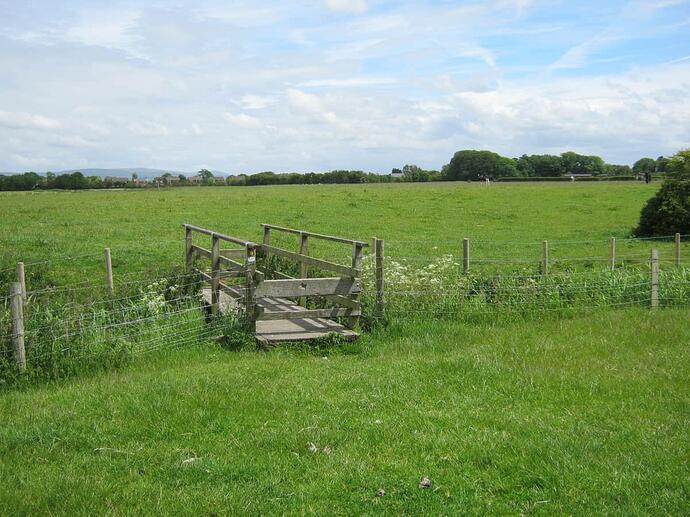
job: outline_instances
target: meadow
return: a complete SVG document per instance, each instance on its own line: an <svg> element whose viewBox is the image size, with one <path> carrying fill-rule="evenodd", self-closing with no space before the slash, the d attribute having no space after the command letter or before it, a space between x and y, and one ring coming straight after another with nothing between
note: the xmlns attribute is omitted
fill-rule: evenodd
<svg viewBox="0 0 690 517"><path fill-rule="evenodd" d="M556 513L681 514L687 511L690 491L688 463L690 435L687 305L688 268L672 268L672 241L628 239L642 206L655 189L638 183L497 185L447 183L15 193L0 194L0 288L12 280L17 259L26 262L28 288L70 303L103 287L102 248L112 248L118 296L137 300L117 309L146 322L150 314L170 316L172 324L146 327L148 345L136 354L135 334L117 333L116 343L108 343L107 368L98 368L102 355L91 358L95 368L68 368L35 382L9 384L0 391L0 514L182 513L453 514L552 514ZM261 222L368 240L372 235L385 239L391 285L388 325L374 325L355 343L326 342L257 352L250 340L219 344L179 294L183 282L158 284L184 265L182 223L186 222L261 242ZM665 309L648 310L648 259L651 246L660 249L666 282ZM112 310L95 309L90 299L91 314L77 322L99 322L80 344L87 352L92 340L111 340ZM444 279L442 299L395 297L395 289L416 292L420 275L427 284L435 276ZM554 278L535 285L524 283L538 277L543 239L549 239ZM461 275L458 263L464 236L472 241L472 275ZM618 238L619 270L608 272L609 237ZM330 256L337 251L326 246L313 252ZM432 480L430 489L417 486L423 476ZM63 332L61 314L49 321ZM455 296L460 290L474 293L472 299Z"/></svg>

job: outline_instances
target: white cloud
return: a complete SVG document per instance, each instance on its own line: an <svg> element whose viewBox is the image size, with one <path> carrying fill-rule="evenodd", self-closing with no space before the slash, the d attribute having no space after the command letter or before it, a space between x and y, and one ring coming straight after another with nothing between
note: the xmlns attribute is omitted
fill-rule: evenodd
<svg viewBox="0 0 690 517"><path fill-rule="evenodd" d="M262 125L261 121L257 118L243 113L237 114L227 113L222 114L226 120L232 124L239 127L249 129L256 129L261 127Z"/></svg>
<svg viewBox="0 0 690 517"><path fill-rule="evenodd" d="M289 103L296 111L318 120L326 122L335 122L336 116L333 112L328 110L321 99L316 95L307 93L297 89L291 88L286 91L286 93Z"/></svg>
<svg viewBox="0 0 690 517"><path fill-rule="evenodd" d="M355 13L363 13L367 11L368 7L366 0L327 0L327 4L329 8L333 10L340 11Z"/></svg>
<svg viewBox="0 0 690 517"><path fill-rule="evenodd" d="M304 87L358 87L395 84L397 80L393 78L361 77L351 77L353 78L339 79L319 79L306 81L298 83L297 86Z"/></svg>
<svg viewBox="0 0 690 517"><path fill-rule="evenodd" d="M167 136L170 132L167 126L156 122L148 121L139 121L131 123L127 126L130 132L136 135L143 136Z"/></svg>
<svg viewBox="0 0 690 517"><path fill-rule="evenodd" d="M251 94L248 94L241 97L241 101L243 109L249 110L253 110L262 109L274 103L275 101L272 97L255 95Z"/></svg>
<svg viewBox="0 0 690 517"><path fill-rule="evenodd" d="M60 121L40 115L22 112L10 112L0 111L0 126L15 129L34 129L47 130L59 128L61 126Z"/></svg>

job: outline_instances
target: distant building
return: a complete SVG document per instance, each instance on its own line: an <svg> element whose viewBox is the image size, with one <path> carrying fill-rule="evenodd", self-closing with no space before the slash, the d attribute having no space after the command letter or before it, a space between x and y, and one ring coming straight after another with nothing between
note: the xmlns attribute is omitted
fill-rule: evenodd
<svg viewBox="0 0 690 517"><path fill-rule="evenodd" d="M218 185L219 184L225 184L226 180L224 176L214 176L213 179L214 183Z"/></svg>
<svg viewBox="0 0 690 517"><path fill-rule="evenodd" d="M203 183L203 177L199 175L195 175L188 178L188 183L195 185L199 185Z"/></svg>
<svg viewBox="0 0 690 517"><path fill-rule="evenodd" d="M176 185L180 183L180 178L177 176L159 176L154 179L154 183L158 185L170 186L171 185Z"/></svg>

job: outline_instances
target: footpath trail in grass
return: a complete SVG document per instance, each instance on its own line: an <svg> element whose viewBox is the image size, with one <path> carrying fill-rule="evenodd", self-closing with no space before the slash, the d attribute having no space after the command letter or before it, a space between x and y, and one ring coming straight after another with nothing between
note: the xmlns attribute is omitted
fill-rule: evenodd
<svg viewBox="0 0 690 517"><path fill-rule="evenodd" d="M263 514L302 513L359 515L378 512L420 514L637 514L686 514L690 492L690 355L687 310L602 312L569 320L468 326L448 322L396 325L337 351L300 351L280 349L267 353L226 351L209 344L143 359L125 370L0 395L0 514ZM423 475L432 478L432 489L417 488ZM385 489L385 497L374 497L379 488Z"/></svg>

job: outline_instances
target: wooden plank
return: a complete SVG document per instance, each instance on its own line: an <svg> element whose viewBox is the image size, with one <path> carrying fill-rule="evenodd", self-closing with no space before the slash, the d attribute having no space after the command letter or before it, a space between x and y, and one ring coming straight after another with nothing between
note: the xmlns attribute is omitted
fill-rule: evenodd
<svg viewBox="0 0 690 517"><path fill-rule="evenodd" d="M294 297L319 295L346 294L357 293L361 291L361 280L357 278L314 278L312 279L276 280L269 280L258 284L255 293L255 297Z"/></svg>
<svg viewBox="0 0 690 517"><path fill-rule="evenodd" d="M218 312L220 292L219 288L220 280L220 239L214 235L212 239L211 267L212 269L211 278L212 300L212 311L214 314Z"/></svg>
<svg viewBox="0 0 690 517"><path fill-rule="evenodd" d="M297 262L302 261L308 265L334 272L339 273L345 276L357 276L361 273L361 269L357 269L350 267L307 256L272 246L266 246L264 251L270 251L271 253L291 259Z"/></svg>
<svg viewBox="0 0 690 517"><path fill-rule="evenodd" d="M321 338L335 333L349 340L353 340L357 338L358 334L328 319L310 319L305 319L278 320L256 321L256 338L259 343L266 345L296 341L306 341Z"/></svg>
<svg viewBox="0 0 690 517"><path fill-rule="evenodd" d="M375 296L375 313L377 318L382 319L385 317L384 282L384 240L376 238L375 243L375 287L376 291Z"/></svg>
<svg viewBox="0 0 690 517"><path fill-rule="evenodd" d="M221 249L220 252L221 257L231 259L239 259L244 260L246 252L245 249Z"/></svg>
<svg viewBox="0 0 690 517"><path fill-rule="evenodd" d="M361 303L357 300L352 300L346 296L338 295L327 295L323 297L329 301L341 306L347 307L353 309L361 309Z"/></svg>
<svg viewBox="0 0 690 517"><path fill-rule="evenodd" d="M466 274L469 272L470 262L470 242L469 238L463 238L463 273Z"/></svg>
<svg viewBox="0 0 690 517"><path fill-rule="evenodd" d="M193 251L193 234L191 229L185 228L185 251L186 265L187 271L191 271L193 264L193 260L194 256Z"/></svg>
<svg viewBox="0 0 690 517"><path fill-rule="evenodd" d="M309 249L308 242L308 234L302 232L299 236L299 254L307 256L309 255L308 250ZM308 274L308 265L303 261L299 261L299 278L307 278ZM299 301L300 305L306 305L306 298L302 297Z"/></svg>
<svg viewBox="0 0 690 517"><path fill-rule="evenodd" d="M24 305L26 305L28 299L26 290L25 269L24 263L20 261L17 264L17 281L20 285L22 296L22 300ZM112 274L111 277L112 280Z"/></svg>
<svg viewBox="0 0 690 517"><path fill-rule="evenodd" d="M655 309L659 307L659 255L657 250L653 249L651 252L651 283L650 304L652 309Z"/></svg>
<svg viewBox="0 0 690 517"><path fill-rule="evenodd" d="M200 256L205 258L210 259L212 258L212 254L210 250L204 248L197 245L192 245L191 248L193 253L195 253Z"/></svg>
<svg viewBox="0 0 690 517"><path fill-rule="evenodd" d="M274 229L279 231L296 234L305 234L312 237L319 239L349 244L359 244L364 247L368 247L370 245L366 242L334 236L321 234L300 230L273 225L267 224L261 224L265 228Z"/></svg>
<svg viewBox="0 0 690 517"><path fill-rule="evenodd" d="M675 237L675 264L676 268L681 266L681 234L676 232Z"/></svg>
<svg viewBox="0 0 690 517"><path fill-rule="evenodd" d="M362 312L347 308L327 308L325 309L306 309L302 311L285 311L267 312L261 311L259 314L257 319L261 321L290 319L311 318L330 318L352 316L360 316Z"/></svg>
<svg viewBox="0 0 690 517"><path fill-rule="evenodd" d="M361 276L363 256L363 246L359 243L355 242L352 246L352 266L353 270L359 272L353 275L353 279L357 279ZM355 328L359 320L359 316L355 316L353 315L347 319L347 324L348 328L353 329ZM351 300L356 301L359 299L359 292L354 292L348 295Z"/></svg>

